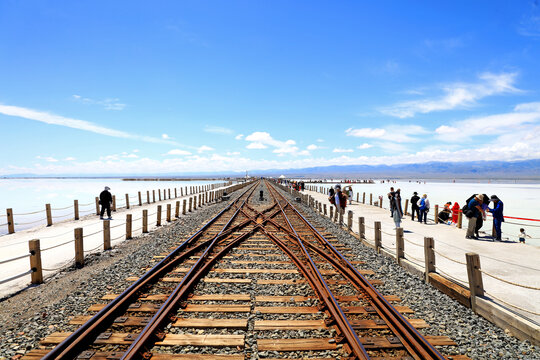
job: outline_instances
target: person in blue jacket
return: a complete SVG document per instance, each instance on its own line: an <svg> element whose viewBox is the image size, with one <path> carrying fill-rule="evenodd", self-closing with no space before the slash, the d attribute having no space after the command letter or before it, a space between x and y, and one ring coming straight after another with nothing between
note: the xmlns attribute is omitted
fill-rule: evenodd
<svg viewBox="0 0 540 360"><path fill-rule="evenodd" d="M490 199L494 204L493 209L489 208L486 210L492 213L493 219L493 224L495 228L496 234L496 239L494 240L500 241L502 240L501 235L502 237L501 226L502 222L504 222L503 209L503 202L499 199L497 195L492 195Z"/></svg>

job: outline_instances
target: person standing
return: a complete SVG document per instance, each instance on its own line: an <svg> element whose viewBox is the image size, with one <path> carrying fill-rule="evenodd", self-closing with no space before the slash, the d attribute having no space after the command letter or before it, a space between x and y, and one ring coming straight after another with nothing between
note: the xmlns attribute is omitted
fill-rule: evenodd
<svg viewBox="0 0 540 360"><path fill-rule="evenodd" d="M477 219L481 217L485 220L485 215L484 211L481 206L482 202L483 196L482 194L477 194L471 199L467 205L469 211L471 216L467 216L469 220L466 236L467 239L479 239L475 235L475 231Z"/></svg>
<svg viewBox="0 0 540 360"><path fill-rule="evenodd" d="M110 188L106 185L104 189L100 194L99 199L100 205L101 203L100 219L103 220L103 216L105 212L106 210L107 212L108 220L112 220L111 213L112 196L110 192L109 193Z"/></svg>
<svg viewBox="0 0 540 360"><path fill-rule="evenodd" d="M423 194L423 195L420 201L419 212L419 222L423 222L422 221L426 224L427 224L427 213L429 212L430 206L429 200L427 198L427 194Z"/></svg>
<svg viewBox="0 0 540 360"><path fill-rule="evenodd" d="M418 202L420 199L417 192L414 192L413 195L410 200L411 200L412 213L411 220L414 221L415 217L415 212L417 215L418 220L420 217Z"/></svg>
<svg viewBox="0 0 540 360"><path fill-rule="evenodd" d="M488 206L487 211L492 213L493 219L493 224L495 228L496 234L496 238L493 240L502 241L502 236L501 225L504 221L503 210L504 205L502 201L496 195L492 195L491 200L494 204L493 210Z"/></svg>
<svg viewBox="0 0 540 360"><path fill-rule="evenodd" d="M390 217L393 217L394 209L393 199L395 194L394 188L392 187L391 186L390 191L387 195L390 203ZM382 202L382 199L381 200Z"/></svg>
<svg viewBox="0 0 540 360"><path fill-rule="evenodd" d="M347 203L347 195L346 195L341 191L341 187L339 184L335 186L335 196L336 216L339 216L340 225L343 221L343 215L344 217L345 210Z"/></svg>
<svg viewBox="0 0 540 360"><path fill-rule="evenodd" d="M452 222L455 224L459 223L458 222L460 207L458 203L459 202L455 202L452 208Z"/></svg>
<svg viewBox="0 0 540 360"><path fill-rule="evenodd" d="M403 210L402 212L401 202L400 189L397 189L394 194L393 201L394 208L393 217L394 222L396 226L396 229L400 227L400 223L403 216Z"/></svg>

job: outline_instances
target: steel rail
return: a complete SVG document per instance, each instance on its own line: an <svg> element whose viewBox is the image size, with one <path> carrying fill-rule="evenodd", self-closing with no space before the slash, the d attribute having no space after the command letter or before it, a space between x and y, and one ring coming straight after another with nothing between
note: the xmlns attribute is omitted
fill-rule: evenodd
<svg viewBox="0 0 540 360"><path fill-rule="evenodd" d="M110 325L119 312L125 309L142 288L159 278L171 268L178 261L180 253L189 245L198 238L226 212L232 208L239 200L239 198L243 196L252 189L248 188L234 201L221 211L209 221L194 234L148 271L142 277L132 284L124 291L90 319L71 334L42 358L47 360L54 359L71 359L83 350L80 350L89 343L89 339L95 339L103 329Z"/></svg>
<svg viewBox="0 0 540 360"><path fill-rule="evenodd" d="M342 275L346 277L356 288L365 292L373 302L374 307L378 313L386 322L395 335L399 337L403 345L415 359L444 359L443 355L438 352L384 297L364 276L360 274L356 268L301 214L293 205L291 208L294 212L314 234L321 244L329 249L338 260L332 257L326 252L311 244L307 243L310 248L311 248L334 265ZM280 193L279 195L284 201L288 202Z"/></svg>
<svg viewBox="0 0 540 360"><path fill-rule="evenodd" d="M294 233L294 237L302 250L302 255L307 259L308 263L301 266L305 267L309 267L316 282L317 289L322 296L322 299L327 308L336 322L337 326L345 340L346 340L351 350L358 359L366 360L370 358L367 352L363 346L355 331L340 306L309 253L304 245L304 242L298 234L290 222L288 217L279 202L274 193L275 189L272 189L271 194L282 211L283 217ZM282 198L287 202L286 199Z"/></svg>
<svg viewBox="0 0 540 360"><path fill-rule="evenodd" d="M208 256L214 248L217 242L217 238L225 231L240 212L245 204L247 199L245 199L228 221L214 238L204 252L190 269L184 276L181 282L177 285L175 289L133 342L122 356L121 360L134 359L145 359L149 356L146 350L149 344L156 338L160 337L159 330L172 312L178 308L179 303L191 288L202 276L211 265L237 243L253 232L255 228L238 236L233 240L222 250L212 258L208 260ZM248 198L253 193L258 183L249 190Z"/></svg>

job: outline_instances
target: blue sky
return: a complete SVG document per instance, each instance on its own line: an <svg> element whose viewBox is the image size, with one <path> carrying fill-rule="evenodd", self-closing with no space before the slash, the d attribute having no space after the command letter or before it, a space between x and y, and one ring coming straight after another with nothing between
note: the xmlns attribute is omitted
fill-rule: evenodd
<svg viewBox="0 0 540 360"><path fill-rule="evenodd" d="M2 131L0 174L34 173L39 174L149 174L289 168L332 165L419 163L430 161L505 160L540 158L540 8L538 1L458 1L442 3L427 1L152 1L6 1L0 1L0 124Z"/></svg>

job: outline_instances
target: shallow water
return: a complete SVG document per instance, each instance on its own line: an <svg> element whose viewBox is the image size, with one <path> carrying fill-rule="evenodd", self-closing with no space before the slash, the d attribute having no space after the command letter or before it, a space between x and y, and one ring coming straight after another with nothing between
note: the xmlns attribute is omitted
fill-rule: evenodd
<svg viewBox="0 0 540 360"><path fill-rule="evenodd" d="M12 207L16 226L14 230L18 231L44 224L46 216L45 211L45 204L50 203L54 222L72 219L74 214L73 203L76 198L79 202L80 216L91 214L95 212L95 198L107 185L111 188L110 192L117 197L117 207L123 207L125 203L125 193L129 194L131 204L138 203L138 191L142 191L142 202L146 201L146 191L149 190L152 197L152 190L156 190L156 202L158 198L157 189L171 189L171 197L174 197L174 188L177 188L178 196L180 196L180 188L203 185L224 182L222 181L125 181L107 178L108 179L0 179L0 229L0 236L7 233L5 209ZM33 212L36 214L20 215Z"/></svg>
<svg viewBox="0 0 540 360"><path fill-rule="evenodd" d="M405 206L405 199L410 199L414 191L418 192L419 196L426 193L431 205L430 216L433 217L434 207L437 203L441 210L446 202L458 202L462 207L467 198L473 194L484 193L489 196L496 195L504 202L504 208L505 222L502 226L503 238L507 237L512 241L517 241L520 226L525 228L527 234L533 238L525 240L529 245L540 246L540 221L530 221L507 218L512 217L540 219L540 184L483 183L423 182L410 181L382 182L378 180L373 184L349 184L341 183L342 187L351 185L353 189L353 201L355 201L358 193L361 202L363 192L366 192L366 203L369 203L369 194L373 193L373 201L378 201L378 196L383 195L383 207L388 208L388 200L387 195L391 186L396 189L401 188L402 206ZM487 234L491 234L492 223L489 215L482 228ZM330 184L311 184L327 188L339 182L335 181ZM466 227L467 220L463 219L463 226ZM411 208L409 203L408 212ZM491 208L494 203L490 203Z"/></svg>

